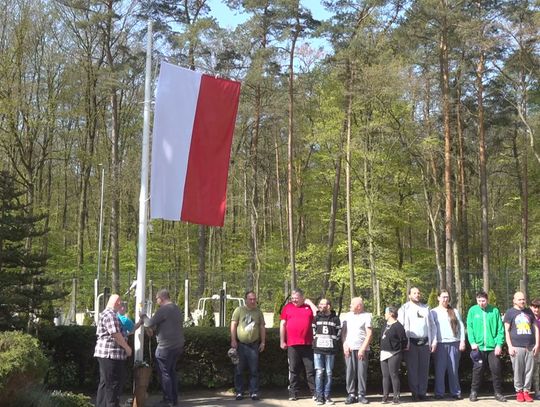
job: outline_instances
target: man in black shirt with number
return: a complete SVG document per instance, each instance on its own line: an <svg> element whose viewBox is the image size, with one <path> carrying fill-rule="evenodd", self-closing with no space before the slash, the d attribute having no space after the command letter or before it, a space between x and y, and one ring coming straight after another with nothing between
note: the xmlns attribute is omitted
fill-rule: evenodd
<svg viewBox="0 0 540 407"><path fill-rule="evenodd" d="M314 338L313 343L315 374L315 388L316 404L321 405L325 404L330 405L335 404L330 397L332 378L332 372L336 355L338 351L338 347L341 330L341 326L340 319L332 309L330 300L324 298L319 301L318 307L319 311L316 313L313 324L313 330Z"/></svg>

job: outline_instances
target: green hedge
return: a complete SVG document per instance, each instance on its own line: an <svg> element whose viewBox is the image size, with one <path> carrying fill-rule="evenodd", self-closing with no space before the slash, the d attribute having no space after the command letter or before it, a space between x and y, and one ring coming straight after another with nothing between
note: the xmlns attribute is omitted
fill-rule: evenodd
<svg viewBox="0 0 540 407"><path fill-rule="evenodd" d="M95 341L95 327L71 326L69 327L53 327L42 330L39 337L50 362L50 366L46 378L46 384L52 389L96 391L99 375L98 364L93 356ZM185 329L186 344L184 354L177 364L182 388L226 388L233 386L233 366L226 354L230 344L229 329L212 327L190 327ZM276 386L286 388L288 381L287 355L279 346L279 328L267 329L266 349L261 355L260 361L261 385L265 387ZM379 359L379 347L380 329L374 326L374 337L369 359L368 385L370 393L380 391L382 382ZM345 380L344 360L340 353L336 359L333 378L337 390L343 387ZM467 352L462 354L460 370L462 383L470 383L472 364ZM512 370L508 356L504 356L503 361L506 380L511 381ZM126 390L131 389L131 368L134 361L130 360L126 364L128 375L126 382ZM145 359L149 360L148 338L145 339ZM402 368L403 389L406 390L406 369ZM152 391L158 389L155 374L151 386ZM152 353L155 349L155 338L150 338Z"/></svg>
<svg viewBox="0 0 540 407"><path fill-rule="evenodd" d="M29 335L17 332L0 332L0 393L4 400L11 400L18 392L23 392L29 387L42 382L44 376L47 369L47 360L42 351L38 340Z"/></svg>

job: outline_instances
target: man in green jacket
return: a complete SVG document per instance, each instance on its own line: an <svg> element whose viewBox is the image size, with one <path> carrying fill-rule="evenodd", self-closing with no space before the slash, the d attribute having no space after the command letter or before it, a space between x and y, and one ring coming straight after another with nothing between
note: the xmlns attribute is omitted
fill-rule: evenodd
<svg viewBox="0 0 540 407"><path fill-rule="evenodd" d="M499 310L495 307L488 304L488 294L483 291L476 293L477 306L476 304L469 309L467 317L467 329L468 339L471 346L471 358L473 362L472 381L471 386L470 401L474 402L478 400L478 392L481 385L484 371L488 364L491 372L496 401L507 402L506 398L502 393L502 372L501 363L499 357L501 353L504 342L504 329L503 324Z"/></svg>

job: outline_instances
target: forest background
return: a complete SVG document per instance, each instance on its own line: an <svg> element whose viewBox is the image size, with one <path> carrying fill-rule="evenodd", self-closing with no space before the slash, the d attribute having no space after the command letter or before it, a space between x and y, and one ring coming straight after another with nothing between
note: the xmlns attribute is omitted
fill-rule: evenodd
<svg viewBox="0 0 540 407"><path fill-rule="evenodd" d="M351 295L363 295L369 308L404 301L407 284L418 285L426 294L437 288L448 288L461 310L470 304L477 289L491 290L501 308L510 307L512 293L521 285L532 297L540 296L538 242L540 152L536 142L539 128L539 4L528 1L383 0L321 1L330 18L318 22L298 0L227 0L226 5L247 18L235 28L221 28L205 0L172 1L78 0L0 0L0 169L0 326L30 325L34 316L48 318L61 308L93 309L93 281L97 274L101 185L104 181L103 254L100 261L101 285L123 294L136 276L146 29L148 18L154 22L153 79L162 60L242 82L242 94L231 155L225 226L217 228L156 220L149 221L146 276L157 287L168 287L176 298L182 295L184 279L189 278L193 289L192 304L201 295L215 294L226 280L229 294L238 295L253 287L266 311L292 287L302 287L311 298L324 295L347 304ZM324 37L325 48L316 45Z"/></svg>

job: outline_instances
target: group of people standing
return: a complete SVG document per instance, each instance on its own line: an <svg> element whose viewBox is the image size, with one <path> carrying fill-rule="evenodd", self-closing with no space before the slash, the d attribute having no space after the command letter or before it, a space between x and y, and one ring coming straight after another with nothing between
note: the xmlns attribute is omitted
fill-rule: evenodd
<svg viewBox="0 0 540 407"><path fill-rule="evenodd" d="M151 318L141 312L141 318L135 325L125 314L125 305L122 301L120 296L116 294L110 296L105 310L100 314L96 331L97 339L94 355L97 359L99 364L100 378L96 399L96 407L118 407L124 383L126 367L126 359L131 356L132 350L128 343L128 336L134 333L143 323L148 336L156 335L157 345L155 353L155 361L163 392L163 399L159 404L165 407L178 406L176 363L184 348L183 317L179 307L171 301L169 293L166 289L161 289L156 296L156 301L159 307Z"/></svg>
<svg viewBox="0 0 540 407"><path fill-rule="evenodd" d="M497 308L488 303L488 294L482 291L476 293L476 303L468 311L465 325L458 311L450 305L450 294L442 289L438 295L438 306L432 309L423 303L420 290L413 286L409 291L409 300L399 308L389 306L384 310L386 323L381 332L380 345L380 364L383 380L383 403L400 404L400 368L403 358L406 364L408 384L414 401L428 400L427 393L430 358L434 361L435 373L434 398L439 401L446 397L446 379L448 383L448 396L457 400L462 399L459 377L459 364L461 353L465 351L467 337L471 349L470 356L473 362L470 402L477 401L485 370L490 369L495 400L502 402L508 401L502 392L502 371L500 357L503 345L506 340L514 374L514 384L517 402L531 402L535 396L540 399L540 333L540 299L532 301L528 309L523 292L516 292L513 299L513 307L507 310L503 317ZM317 405L334 405L331 395L333 367L341 342L346 366L346 404L360 403L367 404L366 391L370 345L372 338L372 315L365 311L362 298L356 297L351 300L350 310L341 320L332 309L330 301L323 297L317 306L303 295L302 289L292 291L290 302L283 307L280 317L280 347L287 351L289 370L289 401L297 400L300 387L300 377L303 370L309 388ZM257 305L255 292L246 294L247 306L235 309L231 326L231 346L238 349L240 363L236 364L235 381L236 400L244 398L243 373L248 366L250 371L249 394L253 400L259 400L258 367L258 353L263 351L265 346L265 329L263 316Z"/></svg>
<svg viewBox="0 0 540 407"><path fill-rule="evenodd" d="M332 373L336 356L342 344L346 365L346 384L348 393L346 404L359 402L367 404L366 385L370 347L372 337L371 314L364 311L364 302L359 296L351 299L351 310L341 321L332 308L331 301L325 298L320 300L317 307L311 300L305 298L302 290L294 289L289 302L283 307L280 317L280 347L287 352L289 368L289 401L297 400L300 388L300 377L304 370L309 389L318 405L331 405L335 402L331 399ZM256 294L251 291L246 294L246 305L237 308L233 313L231 325L231 347L238 350L238 362L235 368L235 396L238 401L244 398L244 385L243 376L244 370L249 369L249 395L253 401L259 399L258 353L263 351L265 346L265 326L262 312L257 307ZM390 347L395 346L393 340L387 339ZM395 353L390 349L391 356Z"/></svg>
<svg viewBox="0 0 540 407"><path fill-rule="evenodd" d="M462 398L459 380L459 363L461 354L466 348L466 336L470 345L473 364L470 401L477 401L485 369L490 368L495 399L500 402L508 401L502 393L502 373L500 356L506 340L514 374L514 384L517 402L532 402L534 396L540 396L540 299L535 299L527 308L525 296L522 292L516 292L513 298L513 306L502 317L498 309L488 303L488 295L484 291L476 294L476 304L468 310L465 326L458 311L450 305L450 294L443 289L438 296L438 306L432 309L423 303L420 290L413 286L409 291L409 300L398 309L389 305L385 310L386 323L381 332L380 345L380 364L383 380L383 403L400 403L400 379L399 372L402 360L406 362L408 383L414 401L426 401L430 358L433 358L435 369L434 399L444 399L446 392L445 382L448 378L449 396L458 400ZM370 347L373 338L371 313L365 311L362 297L352 298L349 312L340 320L328 299L322 297L317 306L305 296L301 289L294 289L280 316L280 347L287 352L289 371L289 401L297 400L300 388L300 378L303 371L317 405L332 405L332 373L336 357L341 347L345 358L347 396L344 404L368 403L366 385ZM155 352L155 359L163 391L162 406L176 406L178 402L176 371L176 363L183 351L184 341L182 311L171 301L168 290L160 290L156 296L159 308L150 319L143 313L136 325L125 316L125 305L116 293L109 298L106 309L100 314L96 332L97 340L94 355L99 362L100 378L96 400L96 407L117 407L124 381L125 361L133 353L127 341L128 336L144 324L148 335L156 334L158 345ZM258 308L256 293L250 290L245 296L246 304L235 309L230 326L231 346L238 360L235 369L235 396L238 401L244 398L244 370L249 369L249 398L259 401L259 355L266 347L266 333L263 312Z"/></svg>

